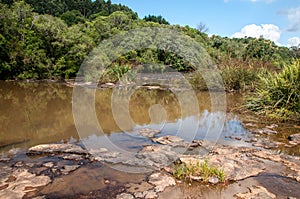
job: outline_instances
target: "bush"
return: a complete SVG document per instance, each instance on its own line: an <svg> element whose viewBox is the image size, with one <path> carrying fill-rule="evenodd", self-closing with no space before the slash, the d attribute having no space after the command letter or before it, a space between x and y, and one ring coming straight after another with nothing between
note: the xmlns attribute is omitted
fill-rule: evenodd
<svg viewBox="0 0 300 199"><path fill-rule="evenodd" d="M226 67L222 69L221 68L221 73L226 91L238 91L253 90L255 86L255 82L257 82L259 74L261 71L258 69L251 68L237 67Z"/></svg>
<svg viewBox="0 0 300 199"><path fill-rule="evenodd" d="M272 118L283 120L300 120L300 75L299 60L290 65L285 65L282 71L278 73L272 73L268 72L263 75L259 75L260 82L259 87L255 91L254 95L248 98L247 103L247 107L252 110L259 114L263 114L268 116Z"/></svg>

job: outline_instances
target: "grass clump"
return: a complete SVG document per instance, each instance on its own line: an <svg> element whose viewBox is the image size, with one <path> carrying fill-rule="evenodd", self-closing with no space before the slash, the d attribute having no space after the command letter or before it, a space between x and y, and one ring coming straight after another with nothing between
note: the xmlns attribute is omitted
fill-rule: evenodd
<svg viewBox="0 0 300 199"><path fill-rule="evenodd" d="M204 182L208 182L208 181L210 177L214 177L218 178L220 182L225 182L225 179L226 175L223 169L222 169L209 165L208 161L207 160L203 162L198 161L197 163L191 163L185 164L187 163L178 164L174 166L173 176L178 179L183 180L191 180L197 178L201 179Z"/></svg>
<svg viewBox="0 0 300 199"><path fill-rule="evenodd" d="M300 120L300 68L299 61L295 61L293 64L284 66L281 72L277 73L271 73L269 72L264 75L260 75L259 80L260 80L258 88L255 90L254 95L248 98L247 101L246 107L251 110L259 114L262 114L274 119L283 120Z"/></svg>
<svg viewBox="0 0 300 199"><path fill-rule="evenodd" d="M119 81L125 74L128 74L124 77L126 78L125 81L130 81L132 77L131 76L130 69L131 71L131 66L129 65L121 65L115 64L111 66L105 71L100 80L101 83L111 82L115 83Z"/></svg>

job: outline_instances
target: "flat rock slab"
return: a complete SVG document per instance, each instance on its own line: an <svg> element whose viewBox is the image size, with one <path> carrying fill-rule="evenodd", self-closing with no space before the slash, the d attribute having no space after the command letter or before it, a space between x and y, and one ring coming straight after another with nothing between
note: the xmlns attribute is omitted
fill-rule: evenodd
<svg viewBox="0 0 300 199"><path fill-rule="evenodd" d="M257 129L253 131L252 132L252 133L257 134L263 134L270 135L274 135L278 134L278 132L270 129L268 128L263 128L261 129Z"/></svg>
<svg viewBox="0 0 300 199"><path fill-rule="evenodd" d="M81 147L77 145L73 144L42 144L30 148L28 149L27 154L31 155L48 154L57 154L61 153L76 154L87 154L87 151L85 150Z"/></svg>
<svg viewBox="0 0 300 199"><path fill-rule="evenodd" d="M261 198L266 199L274 199L277 197L272 193L271 193L265 188L261 186L251 186L253 187L249 187L249 191L245 193L239 193L235 195L237 198L242 199L257 199Z"/></svg>
<svg viewBox="0 0 300 199"><path fill-rule="evenodd" d="M263 162L258 158L251 156L251 153L256 150L251 148L216 145L214 150L213 150L204 158L197 155L181 155L180 158L181 162L188 164L192 164L194 165L198 163L202 164L206 158L208 161L209 165L219 168L223 169L226 175L226 180L230 180L237 181L245 179L252 176L256 176L265 170L265 166Z"/></svg>
<svg viewBox="0 0 300 199"><path fill-rule="evenodd" d="M152 138L153 138L162 131L158 130L156 130L148 128L145 128L140 130L139 129L138 133L143 136L145 137Z"/></svg>
<svg viewBox="0 0 300 199"><path fill-rule="evenodd" d="M45 186L51 182L50 178L47 176L36 176L36 175L29 172L25 169L18 169L13 172L11 177L7 178L6 183L6 188L0 191L0 198L13 199L23 198L24 195L29 192L35 191L37 187L44 186Z"/></svg>
<svg viewBox="0 0 300 199"><path fill-rule="evenodd" d="M154 138L151 140L160 144L167 145L174 145L174 144L178 145L178 143L180 144L184 144L184 140L182 138L175 136L162 136L164 137Z"/></svg>
<svg viewBox="0 0 300 199"><path fill-rule="evenodd" d="M123 193L118 195L117 195L116 199L133 199L136 198L132 195L127 193Z"/></svg>
<svg viewBox="0 0 300 199"><path fill-rule="evenodd" d="M176 185L175 179L172 177L166 174L162 173L158 172L160 173L155 173L151 175L150 176L148 182L153 185L155 186L155 190L156 192L160 192L164 191L165 188L169 186L173 186Z"/></svg>

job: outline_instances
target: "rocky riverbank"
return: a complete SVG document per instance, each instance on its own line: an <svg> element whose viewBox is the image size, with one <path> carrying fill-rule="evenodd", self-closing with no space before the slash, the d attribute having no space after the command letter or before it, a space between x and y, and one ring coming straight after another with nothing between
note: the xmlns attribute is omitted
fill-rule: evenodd
<svg viewBox="0 0 300 199"><path fill-rule="evenodd" d="M250 134L243 140L254 146L235 146L215 144L208 141L198 140L189 143L176 136L160 136L159 131L148 129L141 130L140 134L152 140L152 144L146 145L138 152L130 155L115 151L110 151L105 148L87 150L79 144L47 144L39 145L29 148L26 152L20 151L8 153L0 159L0 198L116 198L120 199L135 198L167 198L174 194L173 198L210 198L206 194L212 191L212 186L221 193L213 197L242 198L297 198L300 194L300 160L299 156L293 156L277 153L275 149L282 145L294 146L300 144L298 134L289 136L289 144L270 141L266 135L276 134L276 125L258 129L253 127ZM207 180L204 179L202 171L194 175L190 174L181 179L175 178L176 166L181 165L203 165L204 161L213 168L219 168L225 174L223 180L217 175L207 176ZM273 180L266 181L271 175ZM231 136L231 139L240 139ZM282 187L277 190L273 187ZM249 123L244 126L251 126Z"/></svg>

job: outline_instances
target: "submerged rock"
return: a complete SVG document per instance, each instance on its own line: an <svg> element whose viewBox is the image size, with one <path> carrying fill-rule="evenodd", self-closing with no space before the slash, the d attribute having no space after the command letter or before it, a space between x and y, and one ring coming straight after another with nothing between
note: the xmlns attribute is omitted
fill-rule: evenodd
<svg viewBox="0 0 300 199"><path fill-rule="evenodd" d="M73 154L87 154L87 151L80 147L80 146L73 144L42 144L40 145L39 145L29 148L27 154L31 155L48 154L66 153Z"/></svg>
<svg viewBox="0 0 300 199"><path fill-rule="evenodd" d="M154 138L153 137L152 141L165 145L172 145L185 144L183 139L179 137L175 136L162 136L164 137Z"/></svg>
<svg viewBox="0 0 300 199"><path fill-rule="evenodd" d="M288 139L289 139L291 144L298 145L300 144L300 133L298 134L294 134L289 136Z"/></svg>
<svg viewBox="0 0 300 199"><path fill-rule="evenodd" d="M253 187L249 187L249 191L245 193L239 193L235 195L237 197L241 199L256 199L260 198L267 199L274 199L277 197L272 193L271 193L265 188L261 186L251 186Z"/></svg>
<svg viewBox="0 0 300 199"><path fill-rule="evenodd" d="M160 133L162 131L158 130L157 130L146 128L139 130L139 134L145 137L152 138L156 137L154 136Z"/></svg>

